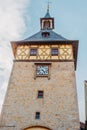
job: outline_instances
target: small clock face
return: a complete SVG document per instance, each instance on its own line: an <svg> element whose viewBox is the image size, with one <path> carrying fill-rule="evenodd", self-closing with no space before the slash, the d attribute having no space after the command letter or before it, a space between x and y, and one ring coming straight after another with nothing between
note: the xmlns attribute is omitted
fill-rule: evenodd
<svg viewBox="0 0 87 130"><path fill-rule="evenodd" d="M41 66L43 65L39 65L37 66L37 70L36 74L42 76L47 76L48 74L48 66L47 65Z"/></svg>

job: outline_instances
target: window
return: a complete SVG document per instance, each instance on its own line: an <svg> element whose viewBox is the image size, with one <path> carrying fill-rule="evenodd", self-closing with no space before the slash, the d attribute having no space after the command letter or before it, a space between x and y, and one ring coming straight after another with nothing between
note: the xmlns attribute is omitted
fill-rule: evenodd
<svg viewBox="0 0 87 130"><path fill-rule="evenodd" d="M35 117L35 119L40 119L40 112L36 112Z"/></svg>
<svg viewBox="0 0 87 130"><path fill-rule="evenodd" d="M44 28L46 29L50 28L50 21L44 21Z"/></svg>
<svg viewBox="0 0 87 130"><path fill-rule="evenodd" d="M37 55L37 48L34 48L30 49L30 55L33 56Z"/></svg>
<svg viewBox="0 0 87 130"><path fill-rule="evenodd" d="M43 98L43 93L45 92L41 91L38 91L38 98Z"/></svg>
<svg viewBox="0 0 87 130"><path fill-rule="evenodd" d="M51 55L58 55L58 48L52 48L51 51Z"/></svg>
<svg viewBox="0 0 87 130"><path fill-rule="evenodd" d="M50 36L50 33L48 32L42 32L42 37L45 37L43 38Z"/></svg>

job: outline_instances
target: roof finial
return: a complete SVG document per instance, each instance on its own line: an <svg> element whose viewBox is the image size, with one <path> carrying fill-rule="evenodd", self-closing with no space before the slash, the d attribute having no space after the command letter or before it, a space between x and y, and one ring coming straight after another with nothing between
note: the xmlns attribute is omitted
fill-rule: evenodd
<svg viewBox="0 0 87 130"><path fill-rule="evenodd" d="M48 13L49 11L50 5L48 4L52 3L48 1L50 0L48 0L47 11Z"/></svg>

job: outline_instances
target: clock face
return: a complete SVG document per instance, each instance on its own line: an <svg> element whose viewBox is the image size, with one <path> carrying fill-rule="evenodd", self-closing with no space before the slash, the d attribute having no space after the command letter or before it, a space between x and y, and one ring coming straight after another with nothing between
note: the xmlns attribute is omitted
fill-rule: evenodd
<svg viewBox="0 0 87 130"><path fill-rule="evenodd" d="M41 76L45 76L43 75L47 76L48 74L48 66L46 65L39 65L37 66L37 70L36 74Z"/></svg>

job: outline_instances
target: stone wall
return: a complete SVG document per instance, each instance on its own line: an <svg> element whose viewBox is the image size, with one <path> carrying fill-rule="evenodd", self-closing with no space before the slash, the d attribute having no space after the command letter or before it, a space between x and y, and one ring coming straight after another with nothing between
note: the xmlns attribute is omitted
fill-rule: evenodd
<svg viewBox="0 0 87 130"><path fill-rule="evenodd" d="M1 127L0 130L24 130L24 128L27 128L33 126L43 126L49 128L53 130L79 130L79 118L78 109L77 96L76 85L74 67L74 63L72 62L52 62L51 65L50 75L51 73L50 81L49 79L45 77L43 78L39 77L35 79L34 78L34 70L35 72L34 66L35 68L34 62L14 62L13 68L10 79L6 96L5 101L1 115L0 124ZM43 99L39 99L37 98L37 94L38 90L43 90L44 92L44 97ZM40 119L35 119L35 114L36 112L40 112Z"/></svg>

